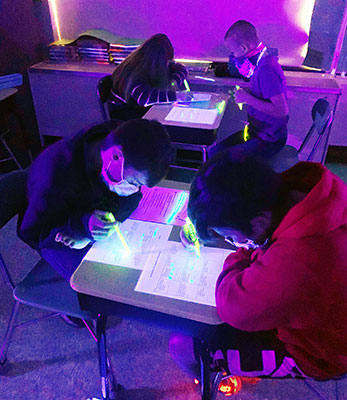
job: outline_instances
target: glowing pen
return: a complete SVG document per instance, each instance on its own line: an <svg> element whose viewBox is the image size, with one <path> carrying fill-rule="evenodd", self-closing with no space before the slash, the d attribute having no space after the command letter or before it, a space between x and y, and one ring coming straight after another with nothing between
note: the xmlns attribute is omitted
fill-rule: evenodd
<svg viewBox="0 0 347 400"><path fill-rule="evenodd" d="M200 244L196 234L196 230L194 226L189 217L186 218L186 223L183 228L186 237L194 243L194 248L198 257L200 257L201 253L200 252Z"/></svg>
<svg viewBox="0 0 347 400"><path fill-rule="evenodd" d="M118 224L115 226L115 230L117 234L117 235L121 242L124 248L126 255L129 255L131 252L121 231ZM114 215L110 212L106 212L105 216L106 220L110 222L114 222L116 221Z"/></svg>
<svg viewBox="0 0 347 400"><path fill-rule="evenodd" d="M187 80L185 78L184 80L184 84L186 91L188 91L189 93L190 89L190 88Z"/></svg>

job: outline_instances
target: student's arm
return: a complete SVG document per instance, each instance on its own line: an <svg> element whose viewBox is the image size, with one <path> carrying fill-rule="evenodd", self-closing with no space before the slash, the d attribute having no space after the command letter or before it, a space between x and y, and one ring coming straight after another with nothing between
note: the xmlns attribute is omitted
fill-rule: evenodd
<svg viewBox="0 0 347 400"><path fill-rule="evenodd" d="M166 89L162 89L154 88L142 81L140 82L136 82L133 86L130 92L130 96L135 100L137 104L144 107L160 103L168 103L176 101L176 91L172 88Z"/></svg>
<svg viewBox="0 0 347 400"><path fill-rule="evenodd" d="M247 104L260 111L264 113L277 118L281 118L287 116L289 111L288 104L284 93L273 96L267 100L263 100L255 97L245 89L240 89L235 92L235 103L243 103Z"/></svg>
<svg viewBox="0 0 347 400"><path fill-rule="evenodd" d="M235 102L245 103L264 113L277 118L282 118L287 116L289 111L285 91L285 82L283 74L279 66L265 64L260 66L256 77L261 94L261 98L256 97L246 89L241 89L235 92Z"/></svg>
<svg viewBox="0 0 347 400"><path fill-rule="evenodd" d="M274 245L268 249L266 254L259 257L261 251L257 250L253 254L249 251L240 248L236 253L232 253L226 260L221 274L217 281L216 290L216 298L217 312L223 321L240 330L252 331L273 329L288 322L295 314L295 305L300 301L299 297L303 292L302 284L306 278L299 275L304 272L306 268L300 268L303 262L291 251L292 247L283 245ZM299 268L295 268L297 264Z"/></svg>
<svg viewBox="0 0 347 400"><path fill-rule="evenodd" d="M188 76L188 72L185 66L182 64L174 62L171 62L169 66L169 81L171 82L175 82L178 88L184 88L184 81Z"/></svg>

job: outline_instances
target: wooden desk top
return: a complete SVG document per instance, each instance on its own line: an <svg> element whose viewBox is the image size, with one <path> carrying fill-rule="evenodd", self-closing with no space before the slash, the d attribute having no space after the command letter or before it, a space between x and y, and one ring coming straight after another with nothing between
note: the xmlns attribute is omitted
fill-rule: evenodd
<svg viewBox="0 0 347 400"><path fill-rule="evenodd" d="M71 287L78 292L103 298L126 304L164 313L212 325L223 323L218 316L215 307L159 296L138 292L134 290L141 273L141 271L135 269L109 265L88 261L83 261L72 276L70 282ZM169 181L163 181L160 186L164 186L183 189L189 188L189 184Z"/></svg>

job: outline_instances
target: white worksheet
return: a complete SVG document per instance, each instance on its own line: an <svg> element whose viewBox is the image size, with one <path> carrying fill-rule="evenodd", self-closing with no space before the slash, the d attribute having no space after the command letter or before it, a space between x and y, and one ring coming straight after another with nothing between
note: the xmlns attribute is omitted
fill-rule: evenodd
<svg viewBox="0 0 347 400"><path fill-rule="evenodd" d="M193 98L192 100L197 102L202 101L210 101L211 97L211 94L205 93L195 93L193 94Z"/></svg>
<svg viewBox="0 0 347 400"><path fill-rule="evenodd" d="M171 242L168 248L153 253L148 257L145 265L135 289L137 291L177 299L208 305L215 306L215 286L217 278L221 271L225 259L231 250L205 247L201 247L201 255L199 258L194 251L192 252L183 248L181 243Z"/></svg>
<svg viewBox="0 0 347 400"><path fill-rule="evenodd" d="M214 123L218 113L218 109L203 109L186 107L178 106L173 106L169 113L165 118L166 121L180 122L187 123L206 124L211 125Z"/></svg>
<svg viewBox="0 0 347 400"><path fill-rule="evenodd" d="M131 215L131 219L169 224L181 226L185 224L185 220L187 216L187 207L189 195L187 191L162 187L156 187L150 188L142 186L141 190L143 195L138 207Z"/></svg>
<svg viewBox="0 0 347 400"><path fill-rule="evenodd" d="M172 229L170 225L159 224L128 219L120 225L120 229L130 250L130 255L125 249L116 232L111 235L107 240L95 242L83 260L86 260L108 264L132 268L142 270L148 258L152 253L157 254L160 249L168 248L168 239Z"/></svg>

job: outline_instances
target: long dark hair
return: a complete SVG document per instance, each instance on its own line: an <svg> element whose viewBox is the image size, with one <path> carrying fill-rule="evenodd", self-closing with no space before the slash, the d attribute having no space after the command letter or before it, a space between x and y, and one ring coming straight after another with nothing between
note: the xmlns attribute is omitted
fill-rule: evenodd
<svg viewBox="0 0 347 400"><path fill-rule="evenodd" d="M148 39L136 50L130 55L120 64L116 68L112 76L114 89L117 94L125 98L125 100L129 100L129 89L134 81L139 80L143 80L151 86L160 89L166 89L169 85L169 77L168 62L173 60L174 54L173 46L168 38L165 34L156 34Z"/></svg>

